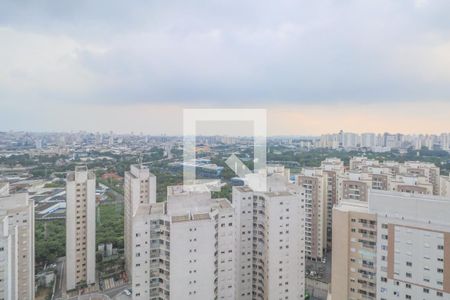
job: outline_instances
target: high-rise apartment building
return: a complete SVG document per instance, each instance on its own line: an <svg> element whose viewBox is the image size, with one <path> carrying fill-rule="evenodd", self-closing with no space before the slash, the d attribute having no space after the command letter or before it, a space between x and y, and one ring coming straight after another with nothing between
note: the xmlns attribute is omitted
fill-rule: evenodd
<svg viewBox="0 0 450 300"><path fill-rule="evenodd" d="M132 287L133 299L235 299L235 256L235 212L233 207L227 199L212 199L210 192L189 190L181 186L168 187L168 195L167 202L157 203L145 203L139 204L132 218L131 235L128 241L132 244L131 252L126 253L130 267L130 276Z"/></svg>
<svg viewBox="0 0 450 300"><path fill-rule="evenodd" d="M67 290L72 290L78 287L86 285L94 284L96 280L95 266L96 262L96 198L96 183L95 174L87 169L85 166L77 166L74 172L68 172L66 180L66 264L66 286Z"/></svg>
<svg viewBox="0 0 450 300"><path fill-rule="evenodd" d="M320 168L304 168L296 178L296 184L304 188L305 198L305 236L306 258L316 261L321 261L326 255L326 251L331 248L332 230L332 213L333 205L337 203L338 199L338 180L344 173L344 166L342 161L336 158L328 158L321 163Z"/></svg>
<svg viewBox="0 0 450 300"><path fill-rule="evenodd" d="M333 232L332 271L331 288L332 298L338 300L342 299L355 300L363 299L372 300L376 299L376 216L368 211L368 203L354 200L344 200L337 205L334 209L333 216Z"/></svg>
<svg viewBox="0 0 450 300"><path fill-rule="evenodd" d="M131 253L133 246L131 242L133 217L137 211L140 204L156 204L156 177L149 171L148 167L141 165L131 165L129 171L125 172L124 185L124 239L125 253ZM131 270L129 255L125 255L125 268L128 274L130 274Z"/></svg>
<svg viewBox="0 0 450 300"><path fill-rule="evenodd" d="M327 200L328 178L321 168L305 168L297 178L297 184L304 189L305 207L305 250L306 258L316 261L321 261L326 254L327 244Z"/></svg>
<svg viewBox="0 0 450 300"><path fill-rule="evenodd" d="M327 242L327 248L331 250L332 240L332 216L333 206L337 203L338 199L338 177L342 175L345 170L343 162L339 159L335 158L328 158L321 162L321 168L326 176L327 180L326 195L327 200L326 203L326 220L327 226L326 230Z"/></svg>
<svg viewBox="0 0 450 300"><path fill-rule="evenodd" d="M286 177L280 172L268 173L267 182L268 190L265 192L255 191L247 186L233 187L233 204L236 209L236 229L237 237L236 242L237 256L236 273L237 279L236 294L234 298L243 300L250 299L303 299L305 287L304 261L305 257L304 222L305 196L302 188L289 184Z"/></svg>
<svg viewBox="0 0 450 300"><path fill-rule="evenodd" d="M33 201L29 200L27 193L10 194L4 189L0 197L0 299L16 300L27 299L34 299L34 222L34 205ZM7 187L7 184L3 184L2 187Z"/></svg>
<svg viewBox="0 0 450 300"><path fill-rule="evenodd" d="M450 299L450 222L448 215L450 208L450 198L421 194L371 190L368 202L344 200L334 208L333 230L332 299L377 299L381 300L402 299Z"/></svg>
<svg viewBox="0 0 450 300"><path fill-rule="evenodd" d="M370 194L369 208L370 212L377 215L377 299L383 300L398 299L450 299L450 199L427 195L416 195L401 193L375 192Z"/></svg>

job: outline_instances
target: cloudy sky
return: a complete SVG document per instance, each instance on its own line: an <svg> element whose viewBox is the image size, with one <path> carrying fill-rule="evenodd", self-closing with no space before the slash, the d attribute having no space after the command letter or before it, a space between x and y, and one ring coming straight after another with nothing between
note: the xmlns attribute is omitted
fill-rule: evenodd
<svg viewBox="0 0 450 300"><path fill-rule="evenodd" d="M77 130L159 133L181 133L182 108L268 108L269 134L315 134L343 129L349 131L433 132L450 131L450 0L402 0L234 1L227 0L121 1L102 0L94 1L31 1L1 0L0 5L0 130L64 131Z"/></svg>

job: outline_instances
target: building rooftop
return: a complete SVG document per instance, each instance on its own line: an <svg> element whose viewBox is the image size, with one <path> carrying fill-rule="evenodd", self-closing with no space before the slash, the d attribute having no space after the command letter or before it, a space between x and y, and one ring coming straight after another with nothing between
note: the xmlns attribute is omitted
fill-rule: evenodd
<svg viewBox="0 0 450 300"><path fill-rule="evenodd" d="M229 200L225 198L219 198L221 199L216 199L216 200L218 203L220 208L225 209L232 208L232 206Z"/></svg>
<svg viewBox="0 0 450 300"><path fill-rule="evenodd" d="M189 221L190 219L190 215L188 214L185 215L173 216L172 215L171 219L173 223Z"/></svg>
<svg viewBox="0 0 450 300"><path fill-rule="evenodd" d="M348 212L350 211L355 212L368 213L369 211L368 207L368 203L363 201L351 200L345 199L347 200L342 200L340 203L335 206L335 209L342 211Z"/></svg>
<svg viewBox="0 0 450 300"><path fill-rule="evenodd" d="M234 188L241 192L245 193L250 192L254 191L253 190L247 186L238 186L234 187Z"/></svg>
<svg viewBox="0 0 450 300"><path fill-rule="evenodd" d="M96 177L94 173L94 172L88 170L86 166L76 166L75 169L75 171L68 172L66 178L67 181L73 181L80 180L78 179L79 177L82 181L84 179L83 177L87 178L88 179L95 179Z"/></svg>
<svg viewBox="0 0 450 300"><path fill-rule="evenodd" d="M15 209L23 207L28 207L29 203L28 193L15 193L17 194L13 194L6 196L0 197L0 209Z"/></svg>
<svg viewBox="0 0 450 300"><path fill-rule="evenodd" d="M156 215L163 215L165 212L165 208L166 206L164 202L158 202L160 203L150 204L140 204L137 210L136 211L135 216L139 216Z"/></svg>
<svg viewBox="0 0 450 300"><path fill-rule="evenodd" d="M449 210L450 212L450 198L439 196L404 193L384 191L372 190L369 194L369 211L382 215L397 218L415 220L425 222L431 224L441 224L450 225Z"/></svg>

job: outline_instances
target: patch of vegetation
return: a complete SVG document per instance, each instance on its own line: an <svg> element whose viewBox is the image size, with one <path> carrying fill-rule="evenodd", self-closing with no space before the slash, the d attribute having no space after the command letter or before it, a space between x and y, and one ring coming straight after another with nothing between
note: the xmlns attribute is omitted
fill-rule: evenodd
<svg viewBox="0 0 450 300"><path fill-rule="evenodd" d="M97 216L96 237L96 244L107 243L112 243L114 248L123 249L124 247L124 215L123 217L124 211L123 203L115 204L102 204L97 207L98 212Z"/></svg>
<svg viewBox="0 0 450 300"><path fill-rule="evenodd" d="M35 259L37 267L42 267L46 264L51 264L55 263L58 257L65 256L65 239L66 237L65 220L54 220L50 221L36 220L35 229Z"/></svg>

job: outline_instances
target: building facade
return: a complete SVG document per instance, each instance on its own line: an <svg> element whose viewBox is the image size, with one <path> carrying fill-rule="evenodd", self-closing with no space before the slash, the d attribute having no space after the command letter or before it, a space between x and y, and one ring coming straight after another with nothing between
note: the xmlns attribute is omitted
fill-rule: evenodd
<svg viewBox="0 0 450 300"><path fill-rule="evenodd" d="M237 284L235 299L247 300L254 299L303 299L305 290L305 276L304 272L305 254L305 218L304 214L305 202L303 189L288 183L283 171L269 174L267 183L268 189L265 193L254 191L247 186L233 187L232 198L237 212L236 225L237 236L236 247L238 256L236 268Z"/></svg>
<svg viewBox="0 0 450 300"><path fill-rule="evenodd" d="M133 299L234 299L235 291L235 214L233 206L227 199L212 199L210 193L206 191L187 190L180 186L168 187L168 195L167 202L150 204L146 203L139 204L132 219L131 234L132 252L127 254L130 267L130 277L132 285Z"/></svg>
<svg viewBox="0 0 450 300"><path fill-rule="evenodd" d="M131 256L126 254L132 252L133 244L131 241L132 233L132 223L133 217L136 213L140 204L156 204L156 177L149 171L148 167L140 165L131 165L129 171L125 172L124 185L124 234L125 258L125 269L129 275L131 271L129 257Z"/></svg>
<svg viewBox="0 0 450 300"><path fill-rule="evenodd" d="M96 259L96 183L95 174L83 166L75 167L75 172L69 172L66 179L66 259L66 289L69 291L86 285L90 285L96 283L96 273L95 271Z"/></svg>
<svg viewBox="0 0 450 300"><path fill-rule="evenodd" d="M16 300L25 299L34 299L34 255L35 251L34 236L34 205L33 201L29 200L27 193L21 193L9 195L7 191L3 191L3 193L0 197L0 299Z"/></svg>
<svg viewBox="0 0 450 300"><path fill-rule="evenodd" d="M415 195L400 193L375 192L370 195L369 210L377 216L377 288L378 292L377 299L381 300L398 299L450 299L450 199L446 198L427 195Z"/></svg>
<svg viewBox="0 0 450 300"><path fill-rule="evenodd" d="M305 250L306 258L315 261L322 261L323 257L326 256L327 244L327 205L328 180L327 176L320 167L313 169L303 169L302 174L297 177L297 184L304 189L305 207Z"/></svg>
<svg viewBox="0 0 450 300"><path fill-rule="evenodd" d="M379 300L408 299L450 299L450 220L447 215L450 210L450 198L425 194L370 190L368 202L345 200L334 208L334 216L332 278L331 294L333 299L375 299Z"/></svg>
<svg viewBox="0 0 450 300"><path fill-rule="evenodd" d="M376 242L377 238L376 227L376 216L368 211L368 202L363 202L351 200L346 200L337 205L334 209L333 216L333 239L331 292L333 299L340 300L340 299L357 300L359 299L376 300Z"/></svg>

